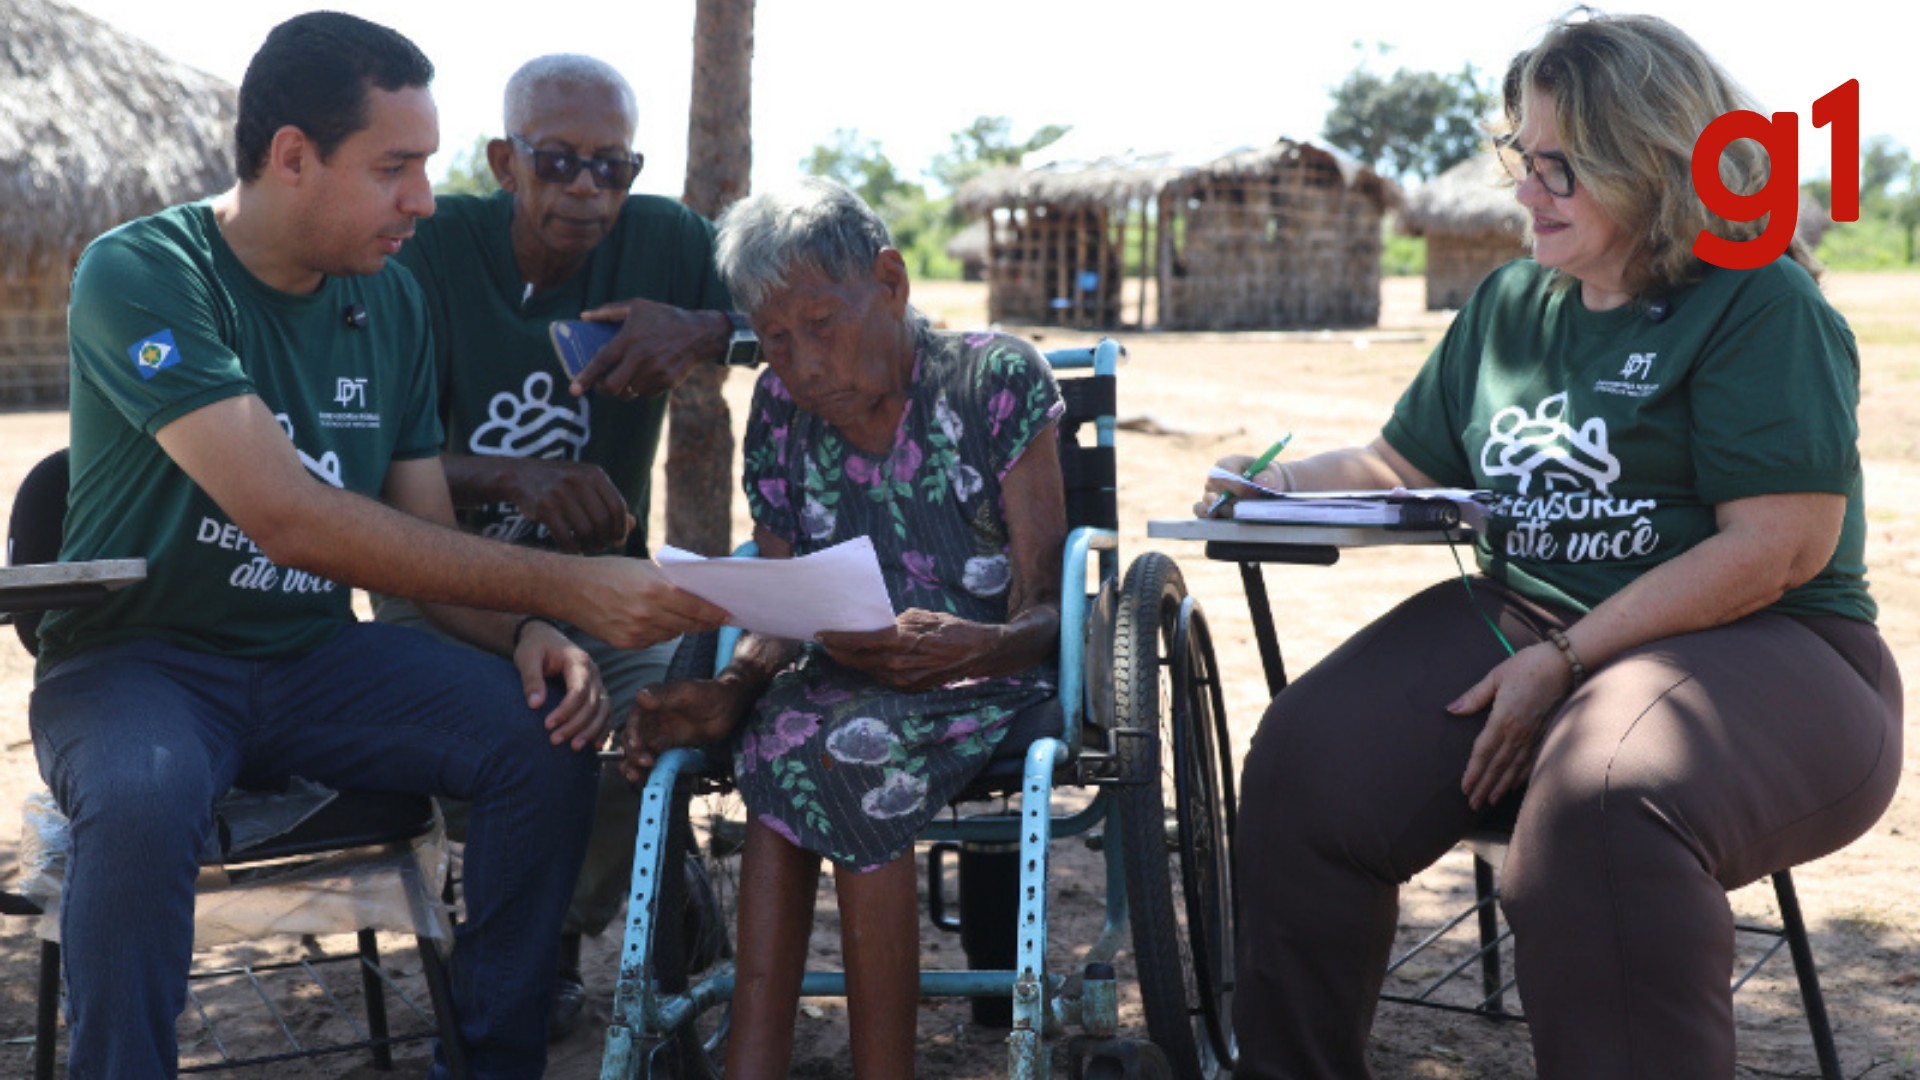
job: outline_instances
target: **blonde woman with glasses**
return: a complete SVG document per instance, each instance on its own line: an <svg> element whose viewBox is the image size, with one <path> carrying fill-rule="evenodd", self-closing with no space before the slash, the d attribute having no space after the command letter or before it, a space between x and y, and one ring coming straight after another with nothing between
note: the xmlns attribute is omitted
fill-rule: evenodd
<svg viewBox="0 0 1920 1080"><path fill-rule="evenodd" d="M1294 490L1453 486L1491 489L1496 501L1477 548L1480 575L1432 586L1357 635L1277 697L1254 738L1241 785L1236 1077L1368 1077L1367 1040L1396 923L1397 889L1490 814L1518 809L1502 887L1540 1077L1732 1077L1735 1058L1730 985L1733 922L1725 891L1835 850L1865 832L1891 802L1901 763L1901 683L1866 583L1861 469L1856 444L1859 358L1850 328L1822 296L1803 247L1758 270L1717 269L1691 254L1702 228L1741 241L1762 227L1712 216L1690 185L1691 147L1715 116L1752 106L1694 40L1657 17L1592 15L1558 23L1507 72L1502 153L1531 222L1532 255L1492 273L1462 310L1373 443L1270 467L1258 480ZM1765 157L1749 142L1728 151L1720 171L1733 191L1757 191L1767 180Z"/></svg>

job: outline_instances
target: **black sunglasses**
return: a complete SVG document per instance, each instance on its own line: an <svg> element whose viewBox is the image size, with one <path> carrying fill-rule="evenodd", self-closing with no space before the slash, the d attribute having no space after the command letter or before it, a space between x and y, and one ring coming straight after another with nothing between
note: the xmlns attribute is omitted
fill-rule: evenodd
<svg viewBox="0 0 1920 1080"><path fill-rule="evenodd" d="M1555 197L1567 198L1573 195L1575 175L1570 163L1563 154L1556 152L1536 153L1522 149L1511 135L1497 139L1495 144L1501 160L1516 183L1524 183L1529 175L1538 176L1546 190Z"/></svg>
<svg viewBox="0 0 1920 1080"><path fill-rule="evenodd" d="M607 190L623 190L629 188L643 167L645 157L637 153L624 157L583 157L570 151L555 151L539 150L521 136L510 134L509 139L532 158L534 176L541 181L565 185L571 183L583 168L589 170L595 187Z"/></svg>

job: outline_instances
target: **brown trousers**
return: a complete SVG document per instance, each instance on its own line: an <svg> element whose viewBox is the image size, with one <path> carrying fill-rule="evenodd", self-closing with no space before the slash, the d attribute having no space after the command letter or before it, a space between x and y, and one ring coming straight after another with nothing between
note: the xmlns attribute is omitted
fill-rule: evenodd
<svg viewBox="0 0 1920 1080"><path fill-rule="evenodd" d="M1623 654L1591 674L1548 725L1505 860L1502 903L1515 932L1517 974L1542 1079L1698 1080L1733 1076L1732 922L1726 891L1838 849L1866 831L1890 803L1901 770L1901 683L1893 658L1872 626L1840 617L1794 618L1763 612L1714 629L1657 641ZM1368 1039L1396 925L1398 886L1443 855L1477 823L1460 781L1483 716L1454 718L1443 708L1506 655L1458 580L1431 587L1364 629L1279 695L1257 731L1244 767L1236 860L1240 918L1234 1019L1241 1058L1235 1078L1366 1078ZM1568 620L1478 577L1472 595L1519 649Z"/></svg>

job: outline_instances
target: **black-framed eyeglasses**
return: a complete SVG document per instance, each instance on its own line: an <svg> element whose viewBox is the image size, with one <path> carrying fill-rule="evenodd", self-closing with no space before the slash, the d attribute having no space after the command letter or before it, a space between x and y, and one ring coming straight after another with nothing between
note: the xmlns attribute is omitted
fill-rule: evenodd
<svg viewBox="0 0 1920 1080"><path fill-rule="evenodd" d="M1524 183L1529 175L1537 176L1546 190L1555 197L1566 198L1573 194L1575 175L1569 160L1560 152L1531 152L1520 147L1511 135L1497 140L1495 144L1501 160L1516 183Z"/></svg>
<svg viewBox="0 0 1920 1080"><path fill-rule="evenodd" d="M539 150L520 135L509 135L510 140L532 158L534 176L542 181L564 185L571 183L583 168L589 170L595 187L607 190L624 190L630 187L644 166L644 156L636 152L624 157L583 157L570 151Z"/></svg>

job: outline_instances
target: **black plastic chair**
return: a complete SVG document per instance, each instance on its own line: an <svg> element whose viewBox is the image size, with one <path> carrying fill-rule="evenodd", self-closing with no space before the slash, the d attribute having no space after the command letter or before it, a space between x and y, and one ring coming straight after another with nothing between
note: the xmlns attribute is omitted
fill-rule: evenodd
<svg viewBox="0 0 1920 1080"><path fill-rule="evenodd" d="M381 961L374 930L360 929L355 951L276 963L195 969L189 977L189 1007L199 1012L205 1039L220 1060L180 1067L181 1073L197 1073L364 1050L378 1069L392 1068L392 1046L439 1037L455 1076L469 1076L452 1004L447 968L432 938L422 934L415 937L431 1001L431 1016L410 999ZM246 889L244 871L286 861L363 850L378 852L401 850L436 827L435 811L428 796L393 792L345 791L288 832L205 865L238 872L230 888ZM68 497L68 453L64 448L42 460L23 481L13 503L8 536L8 563L16 566L57 562ZM287 1048L231 1051L197 987L217 981L245 984L264 1010L284 1038ZM265 987L283 973L311 981L354 1037L307 1046ZM61 989L59 944L41 942L34 1063L34 1080L49 1080L53 1076ZM105 587L58 596L10 596L4 603L27 652L37 655L39 618L45 609L94 605L106 599ZM318 972L323 967L351 963L359 965L366 1017L364 1025L354 1019ZM38 916L43 908L30 896L0 892L0 915ZM385 998L391 991L418 1021L399 1035L392 1032Z"/></svg>

